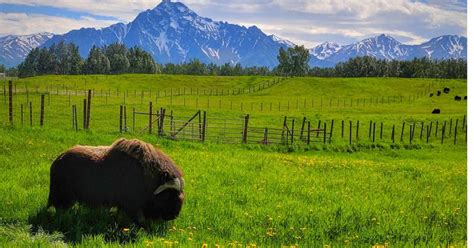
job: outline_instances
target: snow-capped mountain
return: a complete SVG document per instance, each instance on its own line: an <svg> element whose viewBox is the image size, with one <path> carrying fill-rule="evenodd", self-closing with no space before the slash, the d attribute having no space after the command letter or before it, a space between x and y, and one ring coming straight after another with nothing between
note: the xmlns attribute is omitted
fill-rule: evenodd
<svg viewBox="0 0 474 248"><path fill-rule="evenodd" d="M341 50L342 46L336 43L325 42L309 50L310 54L313 55L318 59L323 60L331 56Z"/></svg>
<svg viewBox="0 0 474 248"><path fill-rule="evenodd" d="M310 53L317 58L311 60L311 65L322 67L333 66L338 63L346 61L353 57L364 56L371 56L379 59L394 60L410 60L416 58L428 57L434 59L462 58L467 59L467 38L455 35L447 35L434 38L429 41L419 45L409 45L403 44L390 36L383 34L378 36L362 40L362 41L343 46L332 43L324 43L310 50Z"/></svg>
<svg viewBox="0 0 474 248"><path fill-rule="evenodd" d="M268 37L271 37L273 41L274 41L284 46L288 47L292 47L297 46L294 43L288 40L283 39L275 35L271 35Z"/></svg>
<svg viewBox="0 0 474 248"><path fill-rule="evenodd" d="M81 56L87 57L91 46L102 46L118 42L124 44L129 47L138 46L149 52L158 63L183 63L196 58L205 63L223 64L228 63L239 63L243 66L265 66L273 68L278 64L277 55L280 47L286 48L296 46L292 42L281 38L275 35L266 35L257 26L247 27L201 17L182 3L164 0L153 9L142 12L130 24L119 23L102 29L86 28L71 31L63 35L53 35L49 33L44 33L22 36L15 36L11 35L0 38L0 63L9 67L18 65L32 49L39 46L48 47L61 41L71 42L79 46ZM397 60L409 60L414 58L428 57L436 59L462 58L467 59L467 41L466 37L451 35L437 37L419 45L406 45L387 35L383 34L378 36L366 39L352 44L342 45L326 42L311 49L310 66L330 67L354 57L361 56L372 56L380 59Z"/></svg>
<svg viewBox="0 0 474 248"><path fill-rule="evenodd" d="M420 45L416 46L417 53L413 56L420 57L425 56L434 59L459 58L467 59L467 38L462 36L454 35L447 35L431 39L431 40Z"/></svg>
<svg viewBox="0 0 474 248"><path fill-rule="evenodd" d="M0 37L0 63L8 67L16 66L18 64L23 61L31 50L42 45L45 42L54 35L50 33L37 33L39 34L27 35L11 35Z"/></svg>
<svg viewBox="0 0 474 248"><path fill-rule="evenodd" d="M194 59L198 59L203 62L220 64L229 63L235 64L240 63L244 66L264 66L273 67L278 64L277 58L278 48L283 47L288 48L292 43L267 35L255 26L249 28L224 22L219 22L199 16L182 3L163 0L156 8L142 12L131 22L127 24L118 24L98 30L92 28L75 30L63 35L56 35L43 45L49 46L60 41L72 42L79 46L81 56L86 57L92 45L101 46L116 42L122 43L129 47L138 46L151 53L155 60L160 63L182 63Z"/></svg>

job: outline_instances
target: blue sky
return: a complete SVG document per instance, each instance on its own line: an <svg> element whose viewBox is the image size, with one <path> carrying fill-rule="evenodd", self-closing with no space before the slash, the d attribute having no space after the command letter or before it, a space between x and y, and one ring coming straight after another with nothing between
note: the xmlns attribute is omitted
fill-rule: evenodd
<svg viewBox="0 0 474 248"><path fill-rule="evenodd" d="M274 34L297 43L311 47L326 41L346 44L383 33L390 35L405 43L418 44L430 38L446 34L467 35L467 0L370 0L366 1L354 0L242 0L238 1L228 0L182 0L183 3L199 14L220 21L226 21L247 26L256 25L268 34ZM129 23L139 12L155 7L161 1L141 0L26 0L0 0L0 35L15 34L28 34L42 32L64 33L70 30L85 27L104 27L119 22Z"/></svg>

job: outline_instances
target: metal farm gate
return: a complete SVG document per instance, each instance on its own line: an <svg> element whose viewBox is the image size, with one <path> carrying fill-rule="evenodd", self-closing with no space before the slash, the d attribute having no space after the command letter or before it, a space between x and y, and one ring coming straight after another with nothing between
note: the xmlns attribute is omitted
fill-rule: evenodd
<svg viewBox="0 0 474 248"><path fill-rule="evenodd" d="M215 143L238 144L285 145L290 145L297 141L309 144L319 142L323 143L330 142L330 133L326 131L326 122L323 127L320 122L314 126L304 117L302 122L298 122L296 118L284 117L283 125L280 128L276 127L261 127L250 125L250 115L234 118L228 118L208 117L206 111L198 111L190 116L183 116L175 115L172 110L168 114L166 109L162 108L154 114L151 105L148 113L133 111L133 125L132 132L135 128L136 116L141 115L148 117L148 125L137 132L140 135L146 132L151 135L156 126L156 134L160 137L164 137L175 140L182 140L202 142L209 141ZM127 132L126 121L121 121L121 130ZM122 123L125 123L125 128L122 127Z"/></svg>

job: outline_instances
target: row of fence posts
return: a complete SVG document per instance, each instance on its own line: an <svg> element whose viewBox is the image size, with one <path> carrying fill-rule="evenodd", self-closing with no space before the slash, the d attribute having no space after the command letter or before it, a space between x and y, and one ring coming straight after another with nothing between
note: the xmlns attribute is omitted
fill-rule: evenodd
<svg viewBox="0 0 474 248"><path fill-rule="evenodd" d="M13 115L14 117L13 106L13 85L11 79L8 83L8 109L9 121L10 125L14 126L14 120ZM45 97L43 93L40 98L40 126L42 127L44 124L44 112L45 108L44 107L45 100L44 102ZM33 126L33 115L32 106L33 106L31 101L29 101L29 122L30 126ZM24 105L20 103L20 119L22 126L24 123Z"/></svg>
<svg viewBox="0 0 474 248"><path fill-rule="evenodd" d="M305 130L305 125L307 125L307 134L306 141L309 145L311 141L311 132L316 132L317 138L321 132L324 136L323 142L326 143L326 135L329 134L329 142L331 144L334 124L334 120L331 121L331 129L329 133L326 130L326 123L324 123L324 128L321 130L321 119L316 130L311 130L311 125L304 116L302 127L300 133L300 139L303 140L303 133ZM88 90L87 98L83 102L83 127L86 131L90 126L90 117L92 90ZM9 122L13 126L13 85L11 79L8 84L9 114ZM127 131L127 127L126 106L120 106L120 132ZM426 131L426 143L428 143L432 133L433 125L432 121L425 129L424 122L421 122L420 140L423 140L424 130ZM160 113L157 113L158 119L159 134L163 136L164 116L165 109L160 109ZM369 129L369 138L374 144L376 137L376 123L370 120ZM77 105L72 105L72 117L73 129L78 130L78 126ZM148 114L149 116L148 129L148 133L152 134L153 114L153 103L150 101ZM249 115L245 115L242 139L243 143L247 143L247 136L249 119ZM286 144L288 144L288 135L291 134L291 144L294 140L294 119L293 119L291 131L287 126L287 117L284 118L284 126L287 130L287 140ZM45 94L41 95L40 110L40 126L44 126L44 104ZM416 122L410 125L409 141L411 145L415 136ZM441 143L444 143L448 124L445 120L441 129ZM459 120L456 119L454 130L454 144L457 143ZM353 140L352 138L353 124L351 120L349 123L349 143L352 144ZM203 125L200 121L201 132L200 136L203 142L205 137L205 130L206 120ZM32 102L29 102L30 125L33 125ZM24 106L22 103L20 107L21 118L22 125L24 121ZM449 136L452 137L453 123L452 117L449 122ZM395 143L395 134L396 126L393 124L391 138L392 142ZM268 127L264 131L264 139L263 143L268 144ZM399 141L403 142L405 124L403 122ZM380 124L380 133L379 137L382 141L384 129L383 121ZM357 120L356 129L356 139L359 140L359 128L360 124ZM438 137L439 122L436 120L435 129L435 137ZM341 138L344 138L344 120L342 120L341 127ZM462 124L462 130L466 130L466 116L464 116ZM135 129L135 117L136 113L134 108L133 113L133 126ZM198 115L196 115L184 125L186 125ZM200 110L199 113L199 118L201 118Z"/></svg>
<svg viewBox="0 0 474 248"><path fill-rule="evenodd" d="M358 106L374 105L383 104L398 103L403 102L405 96L388 96L385 102L385 97L379 97L367 99L350 99L350 104L346 102L346 99L337 99L337 101L329 98L329 107L340 107L341 103L343 107L351 106L349 107ZM312 109L313 108L318 106L317 102L316 105L314 99L311 99L311 105L307 103L307 99L304 100L303 108L308 108L310 105ZM262 102L258 105L260 105L260 111L263 111L265 105L269 105L269 110L273 112L273 103L265 104ZM424 93L417 93L412 97L408 95L408 101L414 100L420 97ZM125 105L127 101L125 100L128 95L128 90L123 92L123 100L122 104ZM181 92L178 90L179 95L170 94L171 97L169 105L172 106L173 104L173 96L181 96ZM281 111L286 107L280 102L278 102L278 110ZM255 103L250 103L250 110L253 111L259 109L254 107ZM297 99L295 106L296 110L300 108L300 103ZM51 94L48 93L48 104L51 105ZM156 95L156 102L158 102L158 98L160 98L160 91L158 91ZM286 108L289 111L291 107L291 103L288 101ZM320 104L321 109L324 105L324 101L321 97ZM244 111L244 103L240 102L241 111ZM110 88L107 95L107 90L106 93L106 105L107 103L107 96L111 94ZM141 103L143 104L144 99L143 98L145 94L142 90L142 96ZM207 103L207 108L211 107L210 101L208 98ZM223 107L222 100L219 100L219 108ZM233 109L234 102L230 101L230 109ZM199 99L196 98L196 108L198 108L199 103ZM69 106L71 106L70 99L71 95L67 93L69 100ZM183 105L186 106L186 97L183 100ZM86 97L89 90L83 92ZM28 97L28 90L26 87L27 99ZM103 93L102 89L100 94L102 97ZM425 93L429 91L428 89L425 89ZM152 94L150 90L150 98ZM117 97L118 95L118 88L117 90ZM5 88L4 90L4 96L5 94ZM197 88L196 91L200 91ZM77 89L76 91L76 97L77 95ZM58 93L60 91L57 89ZM94 96L96 94L93 92ZM14 86L16 87L16 83ZM184 91L186 93L185 88ZM135 93L136 96L136 90Z"/></svg>
<svg viewBox="0 0 474 248"><path fill-rule="evenodd" d="M285 79L278 78L247 88L229 89L225 90L221 89L213 89L207 90L205 89L201 91L198 87L193 92L193 88L189 88L189 92L187 92L185 86L181 92L181 88L174 89L170 89L170 93L164 90L162 95L160 89L156 93L156 99L161 98L166 98L172 96L184 96L188 95L205 96L215 96L232 95L236 95L255 92L266 89L270 87L283 81ZM100 93L97 92L99 96L112 96L112 92L110 88L107 90L100 89ZM75 92L75 95L78 96L78 89L71 89L62 84L62 88L66 90L66 95L70 95L70 92ZM54 92L53 85L47 85L46 90L47 94ZM59 95L60 93L60 86L56 84L56 94ZM142 103L146 92L142 89L141 94ZM123 92L125 97L129 97L129 91L127 90ZM16 95L17 91L17 84L13 84L14 89L13 90ZM6 97L6 87L4 83L3 88L4 97ZM25 85L25 93L29 93L27 85ZM152 90L148 91L150 99L152 96ZM116 96L119 96L119 90L117 87L116 92ZM84 96L88 95L87 94L88 90L84 90ZM37 85L36 89L36 93L39 93L39 88ZM134 92L135 98L137 95L137 89Z"/></svg>
<svg viewBox="0 0 474 248"><path fill-rule="evenodd" d="M91 111L92 91L93 90L88 90L87 96L88 97L83 99L82 104L83 102L83 120L82 127L85 131L90 129ZM71 106L72 110L72 116L71 114L72 122L72 128L77 131L78 131L78 123L77 104L76 106L75 104Z"/></svg>
<svg viewBox="0 0 474 248"><path fill-rule="evenodd" d="M351 107L357 107L374 106L387 104L402 103L404 100L404 96L393 96L386 99L383 97L379 98L357 99L350 99L350 101L346 101L346 99L337 99L337 101L331 98L325 102L321 97L319 103L314 100L316 99L304 99L302 103L298 100L294 102L287 101L286 105L280 101L274 104L273 102L267 103L262 102L258 103L252 102L246 104L248 108L250 104L250 111L258 111L262 112L265 110L274 111L272 110L285 111L283 110L290 111L293 107L294 109L321 108L327 107L331 108L336 107L344 107L342 108ZM214 108L222 109L226 102L220 99L218 102L213 102L211 105L211 100L207 99L205 103L209 110L211 107L218 106ZM240 101L235 102L229 99L227 107L231 110L238 109L238 108L233 107L240 104L240 111L244 111L244 102ZM181 104L176 104L176 102L171 95L167 104L168 106L181 106ZM193 99L182 98L182 106L193 106L188 103L193 100ZM202 104L198 98L194 98L194 106L198 109ZM122 104L125 105L127 101L124 93ZM415 97L408 96L408 101L414 101ZM157 98L154 102L158 102ZM143 98L141 102L143 105Z"/></svg>
<svg viewBox="0 0 474 248"><path fill-rule="evenodd" d="M92 91L88 89L88 95L87 99L84 99L84 119L83 128L87 130L90 126L90 116L92 95ZM8 83L8 96L9 106L8 110L9 120L10 125L14 125L13 100L13 85L11 79ZM45 96L43 93L40 97L40 116L39 118L41 127L44 126L45 108ZM73 127L76 131L78 129L77 124L77 106L73 104L72 109L72 119ZM29 122L30 126L33 126L33 105L31 101L29 101ZM20 104L20 119L22 126L24 123L24 115L25 111L24 104Z"/></svg>

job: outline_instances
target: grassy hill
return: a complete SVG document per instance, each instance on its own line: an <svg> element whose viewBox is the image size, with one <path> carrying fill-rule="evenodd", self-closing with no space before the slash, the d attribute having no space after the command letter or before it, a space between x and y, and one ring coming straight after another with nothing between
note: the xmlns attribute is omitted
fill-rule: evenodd
<svg viewBox="0 0 474 248"><path fill-rule="evenodd" d="M466 96L467 84L465 80L374 78L291 78L280 80L269 77L208 77L153 75L118 75L114 76L48 76L14 80L16 91L14 95L14 127L8 125L8 100L0 95L0 170L0 243L1 247L42 247L71 245L77 247L171 247L258 246L268 247L297 245L302 247L343 246L446 246L465 247L467 237L467 156L465 134L461 127L462 119L467 111L466 101L454 101L454 95ZM49 167L58 154L75 144L108 145L120 137L137 137L160 147L182 167L186 180L186 201L180 216L174 221L153 223L149 229L140 229L120 212L109 209L92 209L78 205L67 211L45 209L49 188ZM295 118L298 132L304 116L314 125L320 120L327 123L335 122L333 142L324 145L320 138L309 146L298 140L291 146L249 144L219 144L219 140L209 140L204 144L196 142L177 142L138 132L147 126L147 116L136 116L136 131L119 133L119 105L127 105L128 127L132 126L132 108L147 113L149 101L153 102L154 112L161 106L173 112L177 119L186 120L199 109L207 111L209 125L218 126L241 122L241 117L250 114L250 128L282 128L284 116ZM452 119L459 121L458 145L453 145L453 132L442 145L439 136L433 136L429 144L423 139L419 139L421 124L441 122ZM82 122L82 103L86 89L93 89L90 131L72 129L71 105L78 105L79 124ZM361 121L360 139L348 144L348 121ZM39 98L45 93L45 127L39 127ZM368 138L370 120L377 123L377 140L373 143ZM416 136L411 146L407 141L409 134L408 126L417 123ZM392 125L396 125L397 142L394 146L389 138ZM29 126L28 103L33 103L33 127ZM398 141L403 121L407 124L403 143ZM450 87L450 94L428 95L445 87ZM386 130L381 140L378 133L382 121ZM432 108L441 108L441 115L431 115ZM345 121L345 136L341 136L341 120ZM21 104L25 115L21 124Z"/></svg>

